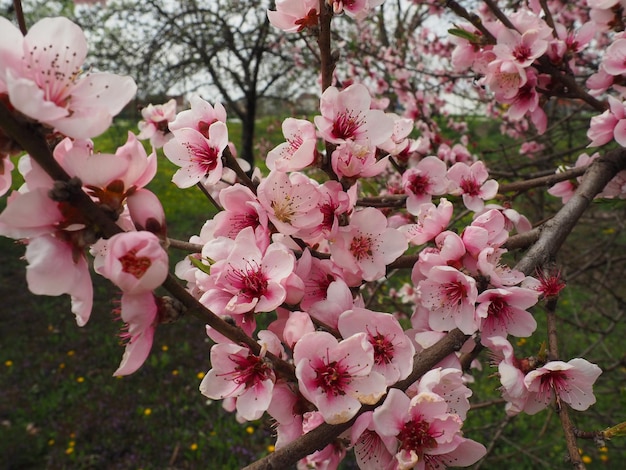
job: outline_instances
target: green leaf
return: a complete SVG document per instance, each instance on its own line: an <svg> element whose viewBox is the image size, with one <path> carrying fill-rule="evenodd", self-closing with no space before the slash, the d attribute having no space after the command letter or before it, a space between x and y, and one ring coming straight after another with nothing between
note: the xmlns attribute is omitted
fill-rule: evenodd
<svg viewBox="0 0 626 470"><path fill-rule="evenodd" d="M207 274L210 274L210 265L208 265L202 262L202 260L190 255L188 258L192 264L203 272ZM209 261L210 263L210 260L206 260Z"/></svg>
<svg viewBox="0 0 626 470"><path fill-rule="evenodd" d="M449 34L465 39L471 42L472 43L478 43L480 39L479 38L476 34L470 32L460 28L452 28L448 30Z"/></svg>

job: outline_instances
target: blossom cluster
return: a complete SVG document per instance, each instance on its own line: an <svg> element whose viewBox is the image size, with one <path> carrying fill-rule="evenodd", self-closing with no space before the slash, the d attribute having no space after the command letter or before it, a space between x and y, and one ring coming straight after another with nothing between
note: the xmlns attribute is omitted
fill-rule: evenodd
<svg viewBox="0 0 626 470"><path fill-rule="evenodd" d="M243 342L213 324L205 329L214 344L210 350L210 368L199 386L202 395L222 403L242 421L260 419L266 412L276 424L278 450L323 424L353 423L341 438L300 461L300 468L336 468L350 447L362 469L435 468L472 465L486 454L485 446L465 437L462 430L472 393L461 357L483 347L492 352L508 414L536 413L552 403L583 411L595 402L592 386L602 371L581 357L565 361L516 357L509 337L529 337L538 328L532 307L561 288L540 275L538 280L506 265L506 243L511 233L531 230L530 221L511 207L496 205L499 184L490 177L488 168L461 143L429 153L430 144L415 136L414 121L386 110L361 81L326 87L320 98L319 113L311 119L287 118L282 125L285 141L266 154L267 175L254 168L246 178L229 140L226 108L193 95L190 109L176 113L175 101L144 108L139 128L114 154L95 153L91 139L104 130L137 89L130 78L81 70L87 47L79 27L60 17L37 22L25 37L5 19L0 25L20 52L0 41L0 102L47 137L52 149L51 159L68 177L56 182L34 156L24 155L17 165L25 183L8 197L6 209L0 214L0 234L26 242L27 284L34 294L70 294L78 325L85 325L91 312L93 295L89 271L90 253L94 271L112 281L122 291L120 312L126 349L116 375L133 374L148 357L156 325L163 321L164 300L153 293L168 279L167 237L164 212L156 196L145 188L156 172L156 147L179 168L171 180L182 190L197 185L212 196L219 211L190 241L191 254L176 265L175 272L197 304L246 336ZM570 57L591 40L590 26L582 27L575 39L559 27L551 28L533 8L511 14L509 25L487 19L483 22L494 41L481 41L482 32L468 26L458 40L451 60L458 70L473 69L514 120L528 115L541 133L547 126L539 94L554 84L542 65L543 58L577 67ZM312 0L279 0L268 16L272 24L290 33L317 26L322 4ZM409 316L370 309L373 287L383 285L399 267L411 269L410 279L400 288ZM626 108L614 97L608 111L592 119L589 137L594 147L614 140L623 146ZM458 329L467 342L420 377L413 376L416 355ZM328 10L360 20L383 1L328 1ZM623 74L623 49L609 47L599 72L614 78ZM376 197L400 203L382 208L368 203L365 185L386 186ZM3 157L0 189L10 189L11 159ZM565 182L551 191L565 199L572 196L572 185ZM619 176L603 195L620 195L625 186ZM606 15L600 1L589 24L598 25ZM115 229L105 228L89 210L103 214ZM149 139L154 149L149 155L139 140ZM576 166L586 165L597 157L584 155Z"/></svg>

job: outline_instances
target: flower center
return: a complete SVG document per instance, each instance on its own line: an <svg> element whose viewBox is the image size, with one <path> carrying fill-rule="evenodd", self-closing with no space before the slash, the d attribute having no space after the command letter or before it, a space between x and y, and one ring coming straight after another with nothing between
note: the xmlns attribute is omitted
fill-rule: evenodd
<svg viewBox="0 0 626 470"><path fill-rule="evenodd" d="M118 259L122 265L122 271L131 275L138 279L142 277L151 265L151 260L147 257L136 257L137 249L132 249L123 256Z"/></svg>
<svg viewBox="0 0 626 470"><path fill-rule="evenodd" d="M218 121L216 120L218 119L213 119L212 121L208 122L204 121L200 121L198 124L198 129L201 134L206 138L208 139L210 138L209 129L212 124Z"/></svg>
<svg viewBox="0 0 626 470"><path fill-rule="evenodd" d="M467 288L460 280L455 282L448 283L441 285L441 292L444 297L448 299L450 303L455 304L455 303L460 306L463 302L468 296Z"/></svg>
<svg viewBox="0 0 626 470"><path fill-rule="evenodd" d="M249 265L244 269L236 268L231 265L231 269L227 276L233 287L239 290L239 294L249 299L259 298L266 294L268 285L267 277L263 272L261 268L255 261L246 263Z"/></svg>
<svg viewBox="0 0 626 470"><path fill-rule="evenodd" d="M513 51L512 56L519 62L524 62L528 60L531 56L531 52L530 48L526 45L518 45Z"/></svg>
<svg viewBox="0 0 626 470"><path fill-rule="evenodd" d="M332 134L335 138L347 140L355 137L357 129L364 123L364 120L360 113L355 116L350 112L346 112L339 115L333 123L333 127Z"/></svg>
<svg viewBox="0 0 626 470"><path fill-rule="evenodd" d="M416 195L427 194L430 187L430 179L428 176L421 174L414 174L409 177L409 181L408 188L412 193Z"/></svg>
<svg viewBox="0 0 626 470"><path fill-rule="evenodd" d="M539 395L543 396L544 400L548 401L551 398L552 390L558 395L563 391L567 389L566 385L569 377L562 371L552 371L540 377Z"/></svg>
<svg viewBox="0 0 626 470"><path fill-rule="evenodd" d="M481 186L476 180L475 178L471 177L469 178L463 178L460 184L461 189L462 189L464 194L467 194L471 196L479 196Z"/></svg>
<svg viewBox="0 0 626 470"><path fill-rule="evenodd" d="M338 396L345 395L345 388L350 384L350 376L347 371L346 367L342 366L341 361L332 361L327 364L323 364L315 369L316 375L314 382L316 386L324 390L325 393L334 396Z"/></svg>
<svg viewBox="0 0 626 470"><path fill-rule="evenodd" d="M320 211L322 212L323 216L322 224L321 225L324 229L329 230L332 228L335 218L335 211L338 207L338 204L335 204L331 201L328 202L320 206Z"/></svg>
<svg viewBox="0 0 626 470"><path fill-rule="evenodd" d="M313 8L311 8L305 17L299 19L295 21L295 24L300 26L297 32L299 32L308 27L313 27L317 26L318 22L318 15L317 11Z"/></svg>
<svg viewBox="0 0 626 470"><path fill-rule="evenodd" d="M372 242L371 238L361 235L354 237L350 245L350 251L354 257L358 260L360 260L367 257L371 257L373 253L372 250Z"/></svg>
<svg viewBox="0 0 626 470"><path fill-rule="evenodd" d="M191 155L191 160L203 170L206 175L217 167L219 155L219 150L216 148L211 146L207 143L199 146L188 143L184 143Z"/></svg>
<svg viewBox="0 0 626 470"><path fill-rule="evenodd" d="M274 212L275 217L280 221L284 223L290 224L293 216L295 212L292 206L291 196L285 195L282 201L275 200L271 202L271 206Z"/></svg>
<svg viewBox="0 0 626 470"><path fill-rule="evenodd" d="M434 435L430 430L430 424L422 420L421 416L416 419L409 421L405 423L397 437L399 439L401 448L408 451L412 450L419 454L423 453L424 450L432 449L437 447L437 442Z"/></svg>
<svg viewBox="0 0 626 470"><path fill-rule="evenodd" d="M511 311L508 303L501 297L496 297L491 299L491 302L488 308L488 317L493 320L498 322L503 325L506 324L506 321L511 318Z"/></svg>
<svg viewBox="0 0 626 470"><path fill-rule="evenodd" d="M375 336L370 334L369 341L372 345L374 350L374 360L377 365L388 364L392 362L394 355L394 346L390 340L384 335L378 332Z"/></svg>
<svg viewBox="0 0 626 470"><path fill-rule="evenodd" d="M272 376L272 370L263 359L252 354L248 354L248 356L244 357L240 355L229 355L230 359L237 364L233 372L225 375L233 375L233 381L238 384L244 384L246 388L250 388Z"/></svg>

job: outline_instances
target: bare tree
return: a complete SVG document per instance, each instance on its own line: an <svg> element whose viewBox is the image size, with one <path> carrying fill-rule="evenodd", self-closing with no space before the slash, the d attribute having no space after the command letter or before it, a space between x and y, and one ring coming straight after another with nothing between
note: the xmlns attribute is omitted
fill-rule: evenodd
<svg viewBox="0 0 626 470"><path fill-rule="evenodd" d="M93 58L96 66L129 74L135 77L141 90L148 90L152 93L184 93L198 91L211 101L221 101L227 106L229 113L242 121L242 136L239 150L243 158L252 163L255 122L261 99L284 99L292 95L298 83L291 46L284 35L269 24L266 13L272 2L260 2L249 0L199 2L195 0L157 1L119 0L77 14L78 20L91 36Z"/></svg>

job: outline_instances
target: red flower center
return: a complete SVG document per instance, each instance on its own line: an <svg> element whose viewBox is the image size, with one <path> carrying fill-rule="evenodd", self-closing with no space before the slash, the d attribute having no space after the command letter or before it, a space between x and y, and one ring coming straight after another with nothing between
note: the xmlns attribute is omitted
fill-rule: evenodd
<svg viewBox="0 0 626 470"><path fill-rule="evenodd" d="M471 177L469 178L463 178L460 184L461 189L462 189L464 194L467 194L471 196L478 196L480 192L481 186L476 180L475 178Z"/></svg>
<svg viewBox="0 0 626 470"><path fill-rule="evenodd" d="M184 143L192 157L192 161L198 165L206 174L215 169L217 166L219 155L219 150L216 148L211 146L207 143L201 146L193 145L190 143Z"/></svg>
<svg viewBox="0 0 626 470"><path fill-rule="evenodd" d="M337 117L333 124L332 134L335 138L347 140L355 137L357 129L364 123L364 120L359 113L356 117L352 114L347 112L337 116Z"/></svg>
<svg viewBox="0 0 626 470"><path fill-rule="evenodd" d="M240 355L231 355L230 359L237 364L234 372L225 375L233 375L233 381L238 384L244 384L246 388L250 388L272 376L272 370L265 361L261 358L252 354L248 354L248 356L244 357Z"/></svg>
<svg viewBox="0 0 626 470"><path fill-rule="evenodd" d="M360 260L367 257L371 257L373 253L372 250L372 242L370 238L362 235L353 238L349 249L353 256L358 260Z"/></svg>
<svg viewBox="0 0 626 470"><path fill-rule="evenodd" d="M409 181L408 188L413 194L417 195L428 194L428 191L431 185L430 180L428 176L421 174L414 174L409 177Z"/></svg>
<svg viewBox="0 0 626 470"><path fill-rule="evenodd" d="M400 440L400 448L408 451L412 450L419 454L423 453L424 450L432 449L437 447L437 444L434 433L430 431L430 423L422 420L420 416L418 418L405 423L397 437Z"/></svg>
<svg viewBox="0 0 626 470"><path fill-rule="evenodd" d="M442 284L441 291L444 297L448 299L450 303L454 304L461 305L468 296L467 288L461 281L459 281Z"/></svg>
<svg viewBox="0 0 626 470"><path fill-rule="evenodd" d="M136 257L137 249L132 249L123 256L118 259L122 265L122 271L131 275L138 279L142 277L151 265L151 260L147 257Z"/></svg>
<svg viewBox="0 0 626 470"><path fill-rule="evenodd" d="M324 390L325 393L334 396L338 396L345 395L345 388L350 384L350 376L347 371L346 367L342 365L340 361L333 361L315 368L316 376L314 382L316 386Z"/></svg>
<svg viewBox="0 0 626 470"><path fill-rule="evenodd" d="M377 335L370 335L369 341L372 345L374 349L374 357L376 365L384 364L388 364L392 362L394 355L394 346L390 340L384 335L380 333L375 334Z"/></svg>

